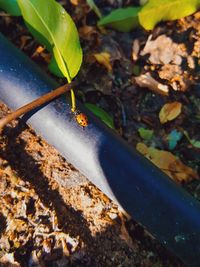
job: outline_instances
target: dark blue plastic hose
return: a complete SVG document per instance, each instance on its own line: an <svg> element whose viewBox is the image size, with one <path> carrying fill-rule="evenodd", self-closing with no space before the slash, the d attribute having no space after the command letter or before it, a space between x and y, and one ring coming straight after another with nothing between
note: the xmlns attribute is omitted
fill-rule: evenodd
<svg viewBox="0 0 200 267"><path fill-rule="evenodd" d="M172 181L162 172L132 148L118 136L87 111L90 123L88 127L84 130L77 125L75 121L70 119L70 106L66 104L64 99L60 98L41 109L28 118L28 123L52 145L70 162L76 167L113 200L115 200L136 220L146 227L148 231L154 235L160 242L185 262L188 266L195 267L200 267L200 203ZM0 98L4 102L12 109L16 109L58 86L56 83L45 74L29 59L2 36L0 34Z"/></svg>

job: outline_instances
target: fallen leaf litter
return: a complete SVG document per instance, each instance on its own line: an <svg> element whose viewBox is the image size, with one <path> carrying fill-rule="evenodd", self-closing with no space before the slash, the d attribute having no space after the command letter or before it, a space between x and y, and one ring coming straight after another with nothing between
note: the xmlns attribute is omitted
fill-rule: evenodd
<svg viewBox="0 0 200 267"><path fill-rule="evenodd" d="M167 157L171 169L167 167L167 171L171 178L176 178L178 182L189 182L198 178L197 172L198 156L198 145L196 149L193 144L198 144L199 136L194 127L187 129L188 119L193 126L198 121L199 111L197 103L199 97L185 96L183 92L188 92L197 79L195 72L200 57L199 48L199 11L193 16L175 22L171 22L160 28L161 34L156 34L156 29L152 36L142 33L134 43L126 34L123 42L118 46L119 34L112 32L112 36L107 32L107 36L103 36L96 27L84 24L79 30L81 37L87 41L85 48L85 54L88 59L89 66L82 70L83 77L92 77L88 81L88 86L92 86L103 94L111 95L113 93L121 102L125 114L122 134L128 140L130 144L135 145L142 141L149 158L153 159L158 166L160 161L153 156L161 154L164 162ZM87 179L79 176L78 172L73 172L65 165L59 163L51 153L45 152L54 168L50 168L45 155L41 154L41 142L43 149L49 147L34 135L31 130L30 134L23 132L23 138L16 139L19 146L13 148L24 148L24 143L28 144L25 149L37 161L44 176L49 178L49 183L53 190L62 190L58 184L65 186L67 191L66 202L60 209L67 214L66 203L76 212L81 210L81 217L87 218L90 236L85 228L86 235L94 238L109 225L115 225L111 235L108 231L104 241L108 246L113 247L113 241L117 248L105 254L105 249L95 247L92 252L88 249L88 245L95 244L91 240L87 242L78 230L69 231L64 221L74 216L74 212L60 221L57 210L52 200L46 205L42 194L46 195L48 191L35 191L34 184L34 177L24 181L24 171L29 176L26 171L26 163L16 163L10 167L10 162L17 160L16 156L8 155L9 160L2 161L0 172L6 182L2 187L3 191L2 206L3 211L10 216L0 216L3 227L1 238L4 238L4 233L12 242L5 238L3 243L7 250L3 250L2 263L8 261L14 264L19 264L16 257L24 253L22 247L31 248L28 257L30 266L34 263L41 264L50 260L60 264L67 261L72 265L79 262L86 264L102 264L102 266L112 266L116 263L121 263L125 266L130 266L136 258L144 266L153 266L153 260L147 257L147 251L137 253L138 243L132 243L124 224L119 225L118 221L120 216L116 206L113 206L103 194L94 190L92 185L88 185ZM160 128L159 112L164 105L173 101L181 103L184 109L176 113L172 120L165 117L165 128ZM187 136L191 136L191 140L182 138L180 144L173 153L166 151L167 147L164 141L174 129L181 133L188 131ZM30 36L22 35L23 40L18 45L37 61L41 62L42 56L44 61L48 61L48 55L41 53L34 54L31 48L34 42ZM138 129L145 126L153 129L157 139L142 140L137 135ZM86 21L86 16L90 11L84 5L76 9L76 20ZM101 63L94 59L94 55L102 52L107 52L106 58ZM129 56L138 69L138 78L133 77L133 66L130 62ZM4 153L1 152L5 158L5 146L9 138L5 137L1 143ZM102 96L100 103L104 107L110 107ZM173 174L175 165L181 170L177 176ZM9 179L19 181L20 186L14 186L14 182L9 184ZM188 53L188 44L195 42L192 51ZM27 213L32 210L26 207L34 206L35 214ZM188 38L188 43L183 42L183 32ZM12 23L10 18L6 18L6 25ZM34 241L37 245L35 251L31 246ZM173 27L179 34L174 38ZM193 169L184 164L188 160ZM86 98L92 93L91 88L86 94ZM182 95L169 96L179 91ZM71 179L62 179L70 173ZM188 103L192 103L196 107L191 109ZM128 252L135 247L134 255ZM190 155L197 155L192 162ZM81 196L77 199L73 196L79 193ZM183 162L178 160L179 156L183 156ZM18 173L18 164L23 171ZM137 82L139 78L147 83ZM47 219L40 217L43 212ZM30 161L31 167L35 166L34 162ZM70 187L75 187L71 195ZM53 253L58 247L58 255ZM158 94L164 95L164 98L158 97ZM140 63L145 58L146 64ZM186 68L181 68L184 61ZM10 144L9 151L14 147ZM160 168L166 169L161 163ZM76 188L76 181L80 182ZM13 202L15 207L12 213ZM118 234L122 237L119 241ZM94 74L98 70L99 75ZM109 244L109 236L112 240ZM140 70L141 64L144 69ZM113 262L109 259L114 257ZM166 30L168 34L163 34ZM121 239L125 241L125 246ZM85 184L87 189L85 193ZM102 241L96 244L102 244Z"/></svg>
<svg viewBox="0 0 200 267"><path fill-rule="evenodd" d="M130 234L133 230L136 234L139 226L132 221L128 222L116 205L111 201L74 168L61 157L55 149L51 147L31 130L22 125L15 131L16 121L5 129L6 134L0 137L0 195L1 199L0 212L0 264L8 263L12 266L47 266L51 263L60 266L67 264L71 266L115 266L119 263L123 266L137 266L137 262L144 263L144 266L152 266L156 252L141 247L141 243ZM142 234L142 242L153 242L155 247L159 246L145 230ZM6 105L1 104L1 118L7 111ZM148 257L148 253L152 253L152 259Z"/></svg>

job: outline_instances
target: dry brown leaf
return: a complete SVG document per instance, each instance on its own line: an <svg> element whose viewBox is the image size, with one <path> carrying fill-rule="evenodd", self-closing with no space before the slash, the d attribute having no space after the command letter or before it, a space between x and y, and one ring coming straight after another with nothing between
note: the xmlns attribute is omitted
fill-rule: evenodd
<svg viewBox="0 0 200 267"><path fill-rule="evenodd" d="M92 35L96 34L97 35L99 34L97 30L96 31L96 27L87 25L85 25L80 28L79 29L79 34L81 38L87 40L91 40Z"/></svg>
<svg viewBox="0 0 200 267"><path fill-rule="evenodd" d="M159 72L158 71L160 79L164 79L169 81L172 88L176 91L182 91L182 92L186 91L189 87L191 85L192 81L190 77L189 73L184 71L181 66L173 64L165 64L165 66L164 64ZM195 67L194 66L193 62L193 58L188 56L187 61L188 59L188 66L191 68Z"/></svg>
<svg viewBox="0 0 200 267"><path fill-rule="evenodd" d="M144 74L139 75L141 76L134 77L135 82L141 87L146 88L148 88L154 92L165 96L168 96L169 91L169 87L166 85L160 83L153 78L149 72L148 72Z"/></svg>
<svg viewBox="0 0 200 267"><path fill-rule="evenodd" d="M192 54L192 56L199 58L200 58L200 40L198 37L194 44L194 48Z"/></svg>
<svg viewBox="0 0 200 267"><path fill-rule="evenodd" d="M144 49L139 53L143 56L147 54L151 54L150 55L149 59L152 64L168 64L172 62L177 65L180 65L182 62L182 57L186 57L187 55L186 49L184 44L180 44L173 42L173 40L169 37L163 34L164 35L160 35L157 39L153 40L152 39L152 35L150 35L146 43Z"/></svg>
<svg viewBox="0 0 200 267"><path fill-rule="evenodd" d="M18 219L14 219L16 218L12 219L7 222L7 226L6 231L15 232L22 232L26 230L27 228L27 224L24 220Z"/></svg>
<svg viewBox="0 0 200 267"><path fill-rule="evenodd" d="M34 52L31 57L33 58L37 56L42 53L45 49L46 48L42 46L38 46Z"/></svg>
<svg viewBox="0 0 200 267"><path fill-rule="evenodd" d="M140 46L140 44L139 39L135 39L133 42L132 49L132 57L133 61L137 61L139 56Z"/></svg>
<svg viewBox="0 0 200 267"><path fill-rule="evenodd" d="M50 53L48 53L45 49L45 47L39 46L38 46L34 53L33 53L31 57L33 58L37 58L39 56L43 58L45 62L49 64L51 60L51 56Z"/></svg>
<svg viewBox="0 0 200 267"><path fill-rule="evenodd" d="M162 80L163 79L171 81L175 76L180 76L184 73L183 72L181 68L181 66L173 64L166 64L162 66L161 70L159 70L159 76Z"/></svg>
<svg viewBox="0 0 200 267"><path fill-rule="evenodd" d="M102 53L98 53L94 54L94 56L97 62L102 65L110 72L112 71L112 66L110 61L111 57L109 53L107 52L100 52Z"/></svg>
<svg viewBox="0 0 200 267"><path fill-rule="evenodd" d="M120 231L121 231L119 235L121 239L125 241L128 246L134 250L135 248L133 241L126 227L125 220L125 218L121 212L119 212L119 216L121 220L121 226Z"/></svg>
<svg viewBox="0 0 200 267"><path fill-rule="evenodd" d="M0 264L1 266L14 267L20 267L20 264L16 261L14 257L14 253L7 253L2 257L0 259Z"/></svg>
<svg viewBox="0 0 200 267"><path fill-rule="evenodd" d="M136 147L137 150L153 163L170 177L177 182L190 181L194 179L198 179L199 178L197 172L191 168L182 163L180 159L179 159L170 152L153 148L154 147L148 147L143 143L138 143Z"/></svg>
<svg viewBox="0 0 200 267"><path fill-rule="evenodd" d="M20 48L21 50L25 48L28 42L31 38L32 37L24 35L20 37Z"/></svg>
<svg viewBox="0 0 200 267"><path fill-rule="evenodd" d="M161 123L163 124L174 119L180 115L182 107L182 104L180 102L176 102L176 101L174 102L165 104L162 108L159 113L159 118Z"/></svg>
<svg viewBox="0 0 200 267"><path fill-rule="evenodd" d="M78 5L80 1L78 0L70 0L71 3L76 6Z"/></svg>
<svg viewBox="0 0 200 267"><path fill-rule="evenodd" d="M53 240L50 238L46 238L48 239L44 239L42 243L43 251L44 249L45 253L51 253Z"/></svg>

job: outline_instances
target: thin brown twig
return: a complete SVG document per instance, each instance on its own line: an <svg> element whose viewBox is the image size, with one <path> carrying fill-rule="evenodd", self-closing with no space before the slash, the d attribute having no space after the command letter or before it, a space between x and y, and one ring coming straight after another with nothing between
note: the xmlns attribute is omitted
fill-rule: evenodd
<svg viewBox="0 0 200 267"><path fill-rule="evenodd" d="M54 90L46 94L27 104L12 112L1 119L0 120L0 133L1 133L5 125L9 123L13 120L18 118L24 114L31 111L36 108L46 103L65 93L74 87L76 84L75 82L71 82L71 83L61 86Z"/></svg>

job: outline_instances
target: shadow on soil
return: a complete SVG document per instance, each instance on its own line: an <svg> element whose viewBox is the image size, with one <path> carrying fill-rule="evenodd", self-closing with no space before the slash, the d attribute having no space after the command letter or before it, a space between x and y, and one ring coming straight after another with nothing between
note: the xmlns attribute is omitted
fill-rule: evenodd
<svg viewBox="0 0 200 267"><path fill-rule="evenodd" d="M66 204L57 190L53 190L49 185L48 178L42 173L36 160L27 153L25 148L26 144L21 138L17 139L20 133L28 128L22 124L20 124L15 128L5 128L4 133L7 139L6 147L0 151L0 157L8 161L12 169L16 171L17 175L25 181L27 181L31 183L38 195L45 205L50 208L53 207L56 212L59 221L59 225L65 225L63 231L67 233L72 237L80 236L80 238L84 243L84 254L72 262L70 259L66 259L67 266L103 266L146 267L147 265L141 265L148 252L155 253L150 261L151 263L155 262L163 262L164 266L172 260L175 264L168 266L178 267L185 266L179 264L179 261L174 259L170 254L166 253L165 249L146 235L143 228L132 221L127 222L129 233L133 240L137 240L137 244L135 245L135 249L130 249L126 243L120 238L120 222L119 217L113 225L106 228L104 232L99 232L94 238L91 234L88 223L82 215L82 213L74 209ZM20 261L22 266L27 266L27 261L34 246L32 239L30 242L16 251L17 257ZM1 225L0 229L1 233L5 230L5 217L0 218ZM53 262L49 262L44 265L47 266L57 266Z"/></svg>

